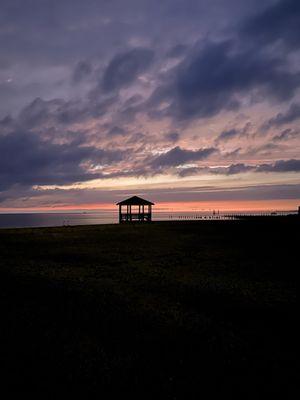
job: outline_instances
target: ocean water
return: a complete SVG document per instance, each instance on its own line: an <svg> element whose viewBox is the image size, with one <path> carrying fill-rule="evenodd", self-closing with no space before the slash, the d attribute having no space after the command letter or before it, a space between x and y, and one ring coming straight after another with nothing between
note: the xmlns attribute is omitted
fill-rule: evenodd
<svg viewBox="0 0 300 400"><path fill-rule="evenodd" d="M118 216L117 212L109 211L100 211L102 212L86 213L75 212L69 213L63 213L59 212L55 213L31 213L9 214L0 214L0 228L36 227L49 227L69 225L73 226L78 225L103 224L110 224L118 222Z"/></svg>
<svg viewBox="0 0 300 400"><path fill-rule="evenodd" d="M42 227L67 226L102 224L114 224L118 223L118 211L104 210L106 211L88 212L74 212L64 213L60 212L52 213L24 213L0 214L0 228ZM206 220L213 219L226 219L227 213L214 214L210 211L200 211L172 212L162 211L160 212L153 212L153 220L156 221L189 220L195 220L202 219ZM283 214L286 212L281 212L277 214ZM235 212L230 212L230 214L235 214ZM255 214L265 214L264 212ZM244 212L248 214L252 212ZM285 213L291 213L289 211Z"/></svg>

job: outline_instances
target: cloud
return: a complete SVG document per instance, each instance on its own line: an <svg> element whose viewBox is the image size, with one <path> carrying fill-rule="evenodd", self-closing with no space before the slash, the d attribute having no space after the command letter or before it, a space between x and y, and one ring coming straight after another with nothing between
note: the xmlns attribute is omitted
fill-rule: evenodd
<svg viewBox="0 0 300 400"><path fill-rule="evenodd" d="M93 68L91 64L87 61L79 61L76 65L73 71L72 76L72 83L77 84L83 81L87 78L92 74Z"/></svg>
<svg viewBox="0 0 300 400"><path fill-rule="evenodd" d="M287 48L299 48L300 32L299 28L300 24L300 4L298 0L280 0L265 9L260 13L251 17L246 21L244 21L241 31L242 34L247 37L261 42L265 44L272 44L275 42L282 42Z"/></svg>
<svg viewBox="0 0 300 400"><path fill-rule="evenodd" d="M240 134L240 132L236 129L232 129L224 131L219 135L218 139L221 140L225 140L230 139Z"/></svg>
<svg viewBox="0 0 300 400"><path fill-rule="evenodd" d="M179 140L180 136L178 132L170 132L165 135L166 140L172 142L177 142Z"/></svg>
<svg viewBox="0 0 300 400"><path fill-rule="evenodd" d="M212 173L210 174L225 175L232 175L241 174L249 172L257 173L268 172L276 173L293 172L300 172L300 160L292 159L288 160L279 160L273 163L253 165L249 165L242 163L237 163L222 167L199 167L183 168L178 170L177 172L180 177L184 177L192 175L198 175Z"/></svg>
<svg viewBox="0 0 300 400"><path fill-rule="evenodd" d="M300 172L300 160L295 159L291 159L289 160L279 160L272 164L263 164L256 167L256 172Z"/></svg>
<svg viewBox="0 0 300 400"><path fill-rule="evenodd" d="M58 98L57 99L45 100L41 98L36 98L22 109L17 117L14 121L14 125L17 125L18 129L28 130L46 125L58 126L61 125L66 126L78 123L82 123L89 119L99 118L106 114L115 103L117 101L117 97L113 96L98 100L92 98L84 101L80 100L66 100Z"/></svg>
<svg viewBox="0 0 300 400"><path fill-rule="evenodd" d="M249 130L251 127L251 123L249 122L242 128L234 128L226 130L225 130L219 135L215 141L216 143L225 142L235 138L244 137L246 137L248 134Z"/></svg>
<svg viewBox="0 0 300 400"><path fill-rule="evenodd" d="M221 169L220 168L218 173L221 172L221 173L224 171L226 175L233 175L241 173L245 173L253 170L255 168L253 167L242 163L238 163L236 164L232 164L228 167L224 168L224 170ZM217 173L217 170L213 172Z"/></svg>
<svg viewBox="0 0 300 400"><path fill-rule="evenodd" d="M177 172L178 176L182 178L195 175L199 175L203 174L210 173L210 171L208 167L190 167L186 168L183 168L178 170Z"/></svg>
<svg viewBox="0 0 300 400"><path fill-rule="evenodd" d="M110 128L107 134L109 136L121 136L126 135L127 131L122 128L118 126L114 126Z"/></svg>
<svg viewBox="0 0 300 400"><path fill-rule="evenodd" d="M168 51L167 56L169 58L178 58L182 56L187 50L188 47L186 45L180 44L176 44L178 45L175 45Z"/></svg>
<svg viewBox="0 0 300 400"><path fill-rule="evenodd" d="M66 101L62 99L43 100L42 98L36 98L29 104L22 109L16 121L16 122L21 129L30 129L35 127L39 127L44 124L70 124L82 121L88 117L90 112L87 108L83 107L78 101Z"/></svg>
<svg viewBox="0 0 300 400"><path fill-rule="evenodd" d="M207 158L218 150L215 148L206 148L195 150L189 150L183 149L177 146L172 149L162 154L155 158L151 161L151 165L157 168L164 167L168 167L181 165L190 162L195 161L199 161Z"/></svg>
<svg viewBox="0 0 300 400"><path fill-rule="evenodd" d="M112 164L117 163L124 159L126 153L118 150L106 150L89 146L79 146L76 142L67 144L55 144L48 141L44 141L37 135L31 132L15 132L8 135L0 136L0 190L8 188L16 184L27 186L37 185L68 184L85 181L102 177L102 174L92 171L88 168L96 164Z"/></svg>
<svg viewBox="0 0 300 400"><path fill-rule="evenodd" d="M240 135L240 131L236 129L229 129L224 131L217 137L216 142L220 142L229 140L234 138Z"/></svg>
<svg viewBox="0 0 300 400"><path fill-rule="evenodd" d="M175 202L200 201L235 201L293 199L298 200L300 197L300 184L277 184L275 185L251 185L253 186L241 185L232 187L222 188L213 185L207 186L195 186L187 188L178 188L174 191L169 188L152 188L117 190L108 190L100 188L82 189L78 188L70 189L32 190L34 189L13 188L4 195L0 195L0 201L2 207L24 207L24 203L31 207L36 206L61 207L70 204L81 207L87 204L97 204L100 198L103 203L109 203L114 204L124 198L137 194L143 197L153 199L156 203L161 202L170 202L170 198Z"/></svg>
<svg viewBox="0 0 300 400"><path fill-rule="evenodd" d="M155 110L161 110L156 114L166 116L170 115L176 119L183 120L198 118L212 117L224 110L237 110L241 105L240 96L253 94L253 101L258 102L263 98L267 98L281 102L292 98L300 84L300 73L285 70L285 61L277 56L273 56L269 53L261 51L257 48L251 48L233 40L229 40L221 42L208 42L203 46L197 45L182 62L171 71L168 77L169 82L160 86L153 94L146 106L151 106ZM163 103L169 103L168 107L161 111Z"/></svg>
<svg viewBox="0 0 300 400"><path fill-rule="evenodd" d="M152 106L151 115L156 117L171 116L175 119L188 121L197 118L213 117L223 111L236 110L242 106L241 98L250 97L252 104L267 100L281 103L293 98L300 83L300 75L299 68L290 69L287 55L291 51L299 48L300 34L298 27L300 23L300 4L298 0L281 0L253 16L244 19L229 39L221 41L203 40L187 53L184 59L164 77L164 82L154 92L147 106ZM268 46L278 40L283 41L287 48L286 52L269 50ZM296 106L291 112L291 117L299 112ZM167 102L168 106L162 107Z"/></svg>
<svg viewBox="0 0 300 400"><path fill-rule="evenodd" d="M276 127L293 122L300 118L300 104L298 103L294 103L292 104L291 104L287 111L284 113L279 113L274 117L269 120L265 125L265 127L270 128L268 127L276 126Z"/></svg>
<svg viewBox="0 0 300 400"><path fill-rule="evenodd" d="M273 163L269 163L254 165L247 165L243 163L231 164L230 166L222 168L211 169L214 173L221 174L231 175L243 173L248 172L253 172L257 173L266 172L280 173L285 172L300 172L300 160L291 159L289 160L279 160Z"/></svg>
<svg viewBox="0 0 300 400"><path fill-rule="evenodd" d="M117 54L109 63L103 75L101 87L106 92L117 90L132 83L138 76L148 68L153 60L154 54L153 50L145 48L135 48L125 53Z"/></svg>
<svg viewBox="0 0 300 400"><path fill-rule="evenodd" d="M273 141L285 141L292 138L299 136L300 132L300 131L294 130L289 128L284 130L279 134L273 137Z"/></svg>

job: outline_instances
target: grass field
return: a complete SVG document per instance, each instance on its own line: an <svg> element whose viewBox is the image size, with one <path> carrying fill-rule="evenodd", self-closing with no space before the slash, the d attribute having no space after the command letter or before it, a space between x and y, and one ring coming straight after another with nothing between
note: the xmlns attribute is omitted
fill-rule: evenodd
<svg viewBox="0 0 300 400"><path fill-rule="evenodd" d="M2 390L25 392L54 393L88 392L110 397L123 398L127 395L142 399L211 398L216 395L229 395L243 399L266 399L282 393L285 399L292 397L296 351L296 278L299 260L299 218L270 217L243 221L168 222L137 225L114 225L0 230L0 269L1 311L0 345Z"/></svg>

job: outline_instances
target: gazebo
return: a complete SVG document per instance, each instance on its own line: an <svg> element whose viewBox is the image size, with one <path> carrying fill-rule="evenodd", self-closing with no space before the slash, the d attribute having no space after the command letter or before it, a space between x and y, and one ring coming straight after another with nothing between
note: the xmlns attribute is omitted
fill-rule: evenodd
<svg viewBox="0 0 300 400"><path fill-rule="evenodd" d="M142 222L150 222L152 219L152 207L154 203L136 196L134 196L127 199L117 203L119 207L119 223L126 222L135 222L133 221ZM125 212L124 210L125 207Z"/></svg>

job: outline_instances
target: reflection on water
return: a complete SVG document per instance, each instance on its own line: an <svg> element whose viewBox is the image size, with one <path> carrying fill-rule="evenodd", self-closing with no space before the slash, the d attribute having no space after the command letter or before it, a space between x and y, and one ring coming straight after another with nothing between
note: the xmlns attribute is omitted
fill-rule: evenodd
<svg viewBox="0 0 300 400"><path fill-rule="evenodd" d="M45 227L71 225L107 224L118 222L118 216L117 212L111 211L102 211L104 212L86 213L40 213L6 214L0 214L0 228L31 227Z"/></svg>
<svg viewBox="0 0 300 400"><path fill-rule="evenodd" d="M12 214L0 214L0 228L34 227L68 226L100 224L113 224L118 223L118 211L106 210L105 211L80 213L34 213ZM217 218L224 219L227 213L214 214L210 211L184 212L153 212L153 220L159 221L168 220L192 220ZM284 214L284 211L277 214ZM234 212L229 213L234 215Z"/></svg>

